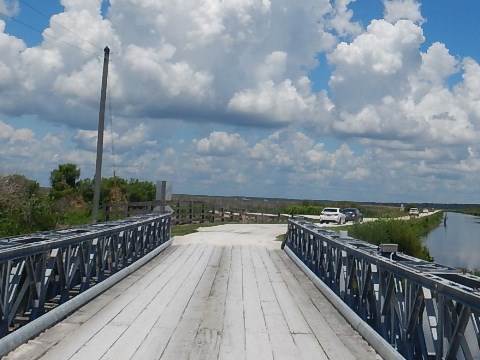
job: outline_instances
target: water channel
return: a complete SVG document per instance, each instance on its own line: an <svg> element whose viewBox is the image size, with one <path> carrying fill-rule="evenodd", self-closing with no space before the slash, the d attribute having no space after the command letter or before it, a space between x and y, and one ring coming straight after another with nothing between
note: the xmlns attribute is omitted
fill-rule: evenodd
<svg viewBox="0 0 480 360"><path fill-rule="evenodd" d="M448 212L445 226L443 222L436 229L432 230L424 240L425 244L429 250L430 255L434 257L436 263L453 267L466 267L470 269L480 268L480 217L475 216Z"/></svg>

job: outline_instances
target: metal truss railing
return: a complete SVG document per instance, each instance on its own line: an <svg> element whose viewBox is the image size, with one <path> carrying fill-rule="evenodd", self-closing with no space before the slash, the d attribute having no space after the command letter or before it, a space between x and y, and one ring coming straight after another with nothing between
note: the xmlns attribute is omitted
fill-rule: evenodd
<svg viewBox="0 0 480 360"><path fill-rule="evenodd" d="M37 318L51 309L67 301L141 258L170 239L171 214L157 214L153 213L127 219L68 229L0 239L0 337L3 337L24 324Z"/></svg>
<svg viewBox="0 0 480 360"><path fill-rule="evenodd" d="M395 246L384 246L380 247L349 237L341 238L338 233L323 229L301 218L294 218L289 221L286 245L306 266L367 323L407 359L480 359L480 278L446 266L421 260L395 251Z"/></svg>

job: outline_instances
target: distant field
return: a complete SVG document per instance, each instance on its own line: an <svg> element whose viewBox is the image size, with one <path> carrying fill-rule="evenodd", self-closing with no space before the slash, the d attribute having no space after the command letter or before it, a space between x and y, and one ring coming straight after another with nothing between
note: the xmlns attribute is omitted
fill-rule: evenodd
<svg viewBox="0 0 480 360"><path fill-rule="evenodd" d="M307 200L282 199L268 198L264 199L260 198L230 197L203 196L195 195L174 195L171 202L196 201L200 201L205 203L218 209L222 208L230 210L245 210L249 212L276 214L311 215L319 215L324 207L339 207L343 208L350 207L356 207L367 217L383 218L398 217L406 214L401 212L399 206L387 204L361 203L350 201Z"/></svg>

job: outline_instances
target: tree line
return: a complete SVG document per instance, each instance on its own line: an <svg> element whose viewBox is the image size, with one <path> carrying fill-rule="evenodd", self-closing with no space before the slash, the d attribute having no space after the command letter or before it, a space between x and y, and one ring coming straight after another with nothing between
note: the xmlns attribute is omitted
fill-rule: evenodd
<svg viewBox="0 0 480 360"><path fill-rule="evenodd" d="M0 237L4 237L54 229L67 225L88 223L91 215L94 190L94 180L87 178L80 180L81 171L75 163L60 164L60 165L50 173L50 188L41 188L38 182L18 174L0 175ZM150 201L155 199L155 183L133 179L128 180L116 176L108 178L101 178L100 205L110 202L137 201Z"/></svg>

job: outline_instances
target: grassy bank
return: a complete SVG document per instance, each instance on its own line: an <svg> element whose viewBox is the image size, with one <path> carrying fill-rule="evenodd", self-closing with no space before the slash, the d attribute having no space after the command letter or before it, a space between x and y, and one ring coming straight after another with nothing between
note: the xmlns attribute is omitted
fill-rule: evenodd
<svg viewBox="0 0 480 360"><path fill-rule="evenodd" d="M382 220L354 225L348 229L350 236L363 240L376 245L384 243L395 243L399 245L399 251L412 256L429 261L433 260L423 242L421 238L427 235L427 233L438 226L443 216L443 212L439 212L432 215L407 221L401 220Z"/></svg>
<svg viewBox="0 0 480 360"><path fill-rule="evenodd" d="M279 210L280 213L283 213L297 215L319 215L322 210L326 207L353 208L358 208L363 213L364 217L381 218L393 218L403 216L406 214L400 211L399 207L383 205L362 205L352 202L329 202L305 201L283 205Z"/></svg>

